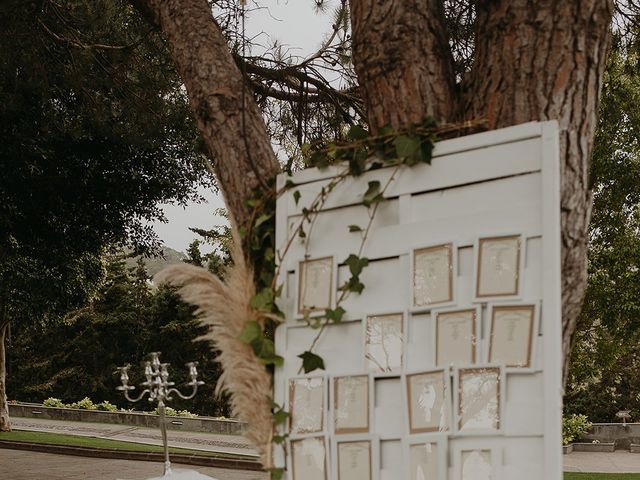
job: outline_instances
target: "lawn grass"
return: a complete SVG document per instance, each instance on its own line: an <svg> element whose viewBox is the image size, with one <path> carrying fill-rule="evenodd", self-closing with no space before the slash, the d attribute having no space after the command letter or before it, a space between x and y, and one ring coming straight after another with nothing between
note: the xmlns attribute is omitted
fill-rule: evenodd
<svg viewBox="0 0 640 480"><path fill-rule="evenodd" d="M572 473L564 472L564 480L640 480L640 473L618 473L620 474L612 473Z"/></svg>
<svg viewBox="0 0 640 480"><path fill-rule="evenodd" d="M162 446L143 444L110 439L44 432L22 431L13 431L11 432L0 432L0 442L5 441L17 441L66 446L112 449L125 451L142 452L163 452ZM170 447L170 453L189 454L196 454L204 456L251 459L256 458L248 455L214 452Z"/></svg>

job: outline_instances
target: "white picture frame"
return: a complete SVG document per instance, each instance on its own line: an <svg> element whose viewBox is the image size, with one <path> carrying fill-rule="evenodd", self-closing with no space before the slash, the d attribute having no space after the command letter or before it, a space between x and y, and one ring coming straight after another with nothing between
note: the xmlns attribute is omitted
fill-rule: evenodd
<svg viewBox="0 0 640 480"><path fill-rule="evenodd" d="M434 309L431 313L433 338L433 362L436 367L445 367L476 364L481 359L482 335L481 323L482 315L482 308L477 305L464 307L443 309Z"/></svg>
<svg viewBox="0 0 640 480"><path fill-rule="evenodd" d="M445 434L426 434L424 435L411 435L403 439L403 453L407 480L447 480L448 476L448 436Z"/></svg>
<svg viewBox="0 0 640 480"><path fill-rule="evenodd" d="M409 285L411 312L421 312L428 311L432 308L448 306L454 304L456 295L457 265L458 254L456 241L443 241L433 244L416 246L410 250L410 281Z"/></svg>
<svg viewBox="0 0 640 480"><path fill-rule="evenodd" d="M327 396L328 388L326 375L311 375L289 377L287 383L286 396L286 403L289 413L288 426L291 435L315 435L327 433Z"/></svg>
<svg viewBox="0 0 640 480"><path fill-rule="evenodd" d="M374 431L374 379L370 373L353 373L349 374L335 374L330 377L329 391L331 419L331 430L334 435L349 435L370 433ZM344 391L350 388L349 392Z"/></svg>
<svg viewBox="0 0 640 480"><path fill-rule="evenodd" d="M453 480L503 480L503 475L502 466L503 462L502 455L502 449L497 446L497 442L485 442L473 444L466 443L455 445L452 452L453 464Z"/></svg>
<svg viewBox="0 0 640 480"><path fill-rule="evenodd" d="M326 314L326 310L335 308L338 276L336 260L334 255L319 255L312 258L304 259L297 262L295 280L295 319L323 316Z"/></svg>
<svg viewBox="0 0 640 480"><path fill-rule="evenodd" d="M507 233L484 236L477 238L474 244L474 277L473 294L474 302L484 302L517 299L522 296L524 271L526 252L526 236L521 233L512 233Z"/></svg>
<svg viewBox="0 0 640 480"><path fill-rule="evenodd" d="M458 367L454 369L454 431L461 435L492 435L502 433L504 426L504 399L506 391L506 379L504 367L495 365L474 365L466 367Z"/></svg>
<svg viewBox="0 0 640 480"><path fill-rule="evenodd" d="M452 431L453 415L453 399L451 389L451 373L449 368L438 368L429 370L410 372L402 375L403 406L406 416L406 423L409 435L424 434L434 434Z"/></svg>
<svg viewBox="0 0 640 480"><path fill-rule="evenodd" d="M289 480L330 480L330 468L329 455L330 453L328 439L324 434L319 436L308 436L296 438L291 438L287 441L289 454L288 459L288 466L290 473Z"/></svg>
<svg viewBox="0 0 640 480"><path fill-rule="evenodd" d="M379 476L379 441L378 437L370 435L350 435L348 436L335 436L332 440L332 466L334 475L333 480L378 480Z"/></svg>
<svg viewBox="0 0 640 480"><path fill-rule="evenodd" d="M537 345L540 321L540 313L539 302L510 303L495 303L489 304L488 308L486 353L484 357L485 362L489 364L504 364L507 371L535 371L536 363Z"/></svg>
<svg viewBox="0 0 640 480"><path fill-rule="evenodd" d="M388 312L365 315L362 322L363 354L363 367L366 372L372 372L376 375L397 375L402 372L406 363L407 315L405 311Z"/></svg>

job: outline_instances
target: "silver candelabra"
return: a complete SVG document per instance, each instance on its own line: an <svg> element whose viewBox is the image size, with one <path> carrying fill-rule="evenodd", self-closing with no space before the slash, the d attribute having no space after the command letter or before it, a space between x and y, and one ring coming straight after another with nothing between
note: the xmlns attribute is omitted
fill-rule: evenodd
<svg viewBox="0 0 640 480"><path fill-rule="evenodd" d="M190 362L186 364L189 372L190 382L186 383L194 390L188 395L184 395L177 389L172 387L176 384L168 380L169 376L168 368L169 363L160 363L160 352L151 352L151 361L146 361L144 372L147 380L141 383L144 389L137 398L131 398L128 393L137 387L128 384L129 380L128 372L131 366L118 367L120 374L121 386L115 387L119 391L123 391L126 399L134 403L142 400L144 396L148 394L150 402L157 402L158 408L159 420L163 443L164 453L164 476L172 474L169 455L165 414L165 402L171 400L174 393L184 400L192 399L196 394L199 386L205 383L197 379L197 362Z"/></svg>

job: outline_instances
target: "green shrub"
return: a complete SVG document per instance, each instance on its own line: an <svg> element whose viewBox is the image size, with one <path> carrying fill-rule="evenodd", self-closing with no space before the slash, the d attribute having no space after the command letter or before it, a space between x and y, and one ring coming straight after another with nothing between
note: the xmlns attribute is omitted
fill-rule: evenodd
<svg viewBox="0 0 640 480"><path fill-rule="evenodd" d="M95 409L102 411L114 412L118 410L116 406L105 400L95 405Z"/></svg>
<svg viewBox="0 0 640 480"><path fill-rule="evenodd" d="M562 428L563 445L566 445L581 437L591 428L592 424L585 415L572 414L568 416L563 416Z"/></svg>
<svg viewBox="0 0 640 480"><path fill-rule="evenodd" d="M69 404L65 404L59 399L52 397L46 399L43 403L44 406L62 408L71 408L89 410L93 410L128 413L134 412L134 409L119 408L115 405L105 400L95 405L90 398L86 397L79 401ZM168 406L164 408L167 416L194 418L199 416L186 410L177 410ZM153 411L144 413L158 415L158 408L156 407Z"/></svg>
<svg viewBox="0 0 640 480"><path fill-rule="evenodd" d="M84 397L83 399L77 402L75 402L69 405L70 408L89 410L96 410L96 407L92 401L92 400L87 397Z"/></svg>
<svg viewBox="0 0 640 480"><path fill-rule="evenodd" d="M192 413L186 410L181 410L177 412L177 416L181 417L194 418L198 417L198 415L194 413Z"/></svg>
<svg viewBox="0 0 640 480"><path fill-rule="evenodd" d="M171 407L165 406L165 416L183 417L194 418L198 416L198 415L190 412L186 410L182 410L178 411ZM159 413L157 406L153 411L148 413L158 415Z"/></svg>
<svg viewBox="0 0 640 480"><path fill-rule="evenodd" d="M66 408L67 406L60 399L52 397L49 397L43 401L43 406L50 407L62 408Z"/></svg>

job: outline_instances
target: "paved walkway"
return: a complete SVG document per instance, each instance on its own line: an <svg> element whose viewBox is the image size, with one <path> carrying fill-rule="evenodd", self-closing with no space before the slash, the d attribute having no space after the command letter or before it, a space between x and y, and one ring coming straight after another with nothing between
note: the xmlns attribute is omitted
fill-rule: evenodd
<svg viewBox="0 0 640 480"><path fill-rule="evenodd" d="M593 452L573 452L564 456L564 470L568 472L580 472L623 473L640 473L640 454L621 450L617 450L614 452L607 453Z"/></svg>
<svg viewBox="0 0 640 480"><path fill-rule="evenodd" d="M0 449L0 479L7 480L139 480L162 475L162 462L153 462L101 459L4 449ZM204 467L187 467L180 465L174 465L174 470L189 468L219 480L267 480L267 473Z"/></svg>
<svg viewBox="0 0 640 480"><path fill-rule="evenodd" d="M162 445L159 429L97 423L71 422L54 420L13 417L12 422L14 430L28 430L78 435L157 445ZM619 450L611 453L574 452L564 456L564 470L569 472L640 473L640 455ZM242 436L168 430L170 446L199 450L212 451L257 456L253 446ZM0 449L0 479L9 478L17 480L24 479L41 478L36 476L4 476L4 461L14 455L26 458L30 455L49 455L63 459L68 459L69 464L81 467L88 462L104 462L108 464L122 462L127 465L141 464L141 473L136 477L132 473L132 478L143 478L149 471L152 475L160 468L155 463L135 462L120 460L84 459L55 455ZM224 473L218 480L254 480L256 474L247 473L248 476L237 476L229 471L216 469ZM118 478L114 476L83 477L80 471L79 476L59 477L41 477L53 480L59 478L79 479L84 478ZM211 470L203 466L203 473L214 476L204 470Z"/></svg>
<svg viewBox="0 0 640 480"><path fill-rule="evenodd" d="M17 430L36 431L77 435L156 445L162 445L160 430L132 426L97 423L74 422L55 420L26 418L22 417L11 417L12 429ZM169 446L199 450L257 456L253 447L243 436L168 430Z"/></svg>

